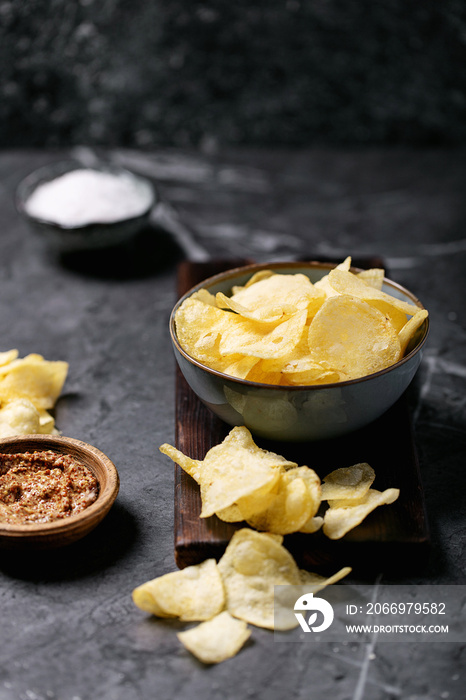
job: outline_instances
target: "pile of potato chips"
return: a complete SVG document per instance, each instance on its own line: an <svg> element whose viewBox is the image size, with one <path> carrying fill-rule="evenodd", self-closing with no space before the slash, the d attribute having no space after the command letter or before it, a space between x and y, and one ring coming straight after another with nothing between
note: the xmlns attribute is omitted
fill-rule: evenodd
<svg viewBox="0 0 466 700"><path fill-rule="evenodd" d="M294 386L340 382L372 374L397 362L404 354L416 332L428 316L428 311L382 291L384 273L383 269L372 269L356 273L350 272L351 260L347 259L313 285L305 274L278 274L268 270L258 271L243 287L233 287L231 297L221 293L213 295L205 289L195 292L180 305L175 315L176 333L181 346L192 357L211 368L234 377L267 384Z"/></svg>
<svg viewBox="0 0 466 700"><path fill-rule="evenodd" d="M55 421L49 410L53 408L62 390L68 371L68 363L61 361L47 361L39 354L30 354L23 358L18 357L18 350L15 349L0 353L0 437L9 437L20 434L56 434Z"/></svg>
<svg viewBox="0 0 466 700"><path fill-rule="evenodd" d="M199 484L202 503L201 519L214 515L227 522L245 522L257 530L280 535L296 532L313 533L322 528L325 535L331 539L338 539L363 521L366 516L378 506L395 502L399 495L399 489L391 488L381 492L371 487L375 477L374 471L366 462L336 469L321 480L312 468L288 461L282 456L258 447L255 443L249 430L242 425L232 429L223 442L211 448L202 461L190 458L171 445L163 444L159 449L174 461Z"/></svg>
<svg viewBox="0 0 466 700"><path fill-rule="evenodd" d="M290 614L289 601L275 597L275 586L293 586L294 595L298 585L306 593L314 593L348 575L351 570L348 566L327 578L300 569L294 559L282 543L282 537L274 534L257 532L247 527L235 532L219 562L213 559L166 574L138 586L133 592L133 601L140 609L162 618L174 618L184 621L199 621L199 625L178 633L178 638L191 653L206 664L218 663L232 657L240 650L251 634L248 623L260 627L284 631L292 629L299 624L294 615Z"/></svg>
<svg viewBox="0 0 466 700"><path fill-rule="evenodd" d="M366 462L336 469L321 480L314 470L307 466L299 466L282 456L258 447L246 426L233 427L223 442L211 448L202 460L192 459L171 445L163 444L159 449L175 462L199 484L202 503L201 518L215 515L228 522L246 522L249 526L235 532L218 564L214 559L165 575L141 585L133 591L133 600L138 607L159 617L175 617L184 621L201 621L201 625L178 634L180 641L204 663L218 663L236 654L250 636L247 623L266 628L285 630L294 628L297 624L287 597L274 596L276 586L303 586L303 593L315 592L347 575L352 569L345 567L328 578L299 569L295 561L283 544L283 536L295 532L313 533L320 529L331 539L340 539L378 506L395 502L400 491L393 487L381 492L371 488L375 477L374 471Z"/></svg>

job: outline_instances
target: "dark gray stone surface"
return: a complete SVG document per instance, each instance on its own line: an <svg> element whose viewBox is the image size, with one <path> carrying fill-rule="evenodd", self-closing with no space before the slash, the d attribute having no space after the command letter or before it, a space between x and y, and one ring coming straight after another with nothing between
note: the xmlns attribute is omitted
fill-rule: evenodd
<svg viewBox="0 0 466 700"><path fill-rule="evenodd" d="M198 663L180 646L175 634L182 624L152 619L133 606L130 594L136 585L173 569L173 471L157 447L174 439L174 364L167 328L169 313L176 299L176 264L185 255L170 236L148 230L127 249L83 259L60 259L49 253L14 211L13 196L17 183L32 170L69 153L6 151L0 155L0 350L17 347L22 355L33 352L70 362L69 376L56 409L56 421L63 434L93 443L114 461L120 473L121 490L114 508L96 531L78 543L60 551L22 556L0 553L0 700L138 700L148 698L232 700L238 698L363 700L464 698L464 645L446 643L300 644L277 644L270 632L254 628L251 641L236 658L209 669ZM177 150L147 154L118 150L107 155L153 178L187 224L197 231L198 241L211 257L247 255L264 261L279 258L378 254L385 258L391 277L413 290L431 312L431 333L421 367L409 395L432 535L432 552L426 569L407 579L411 583L465 584L465 425L466 339L464 315L466 258L465 219L466 162L462 151L292 151L230 150L211 156ZM391 580L387 570L381 580Z"/></svg>
<svg viewBox="0 0 466 700"><path fill-rule="evenodd" d="M243 144L407 144L437 145L464 144L466 135L466 98L465 59L466 6L462 0L378 0L269 0L265 2L210 0L195 3L188 0L109 0L105 2L64 0L2 1L0 8L0 146L67 146L71 143L147 147Z"/></svg>

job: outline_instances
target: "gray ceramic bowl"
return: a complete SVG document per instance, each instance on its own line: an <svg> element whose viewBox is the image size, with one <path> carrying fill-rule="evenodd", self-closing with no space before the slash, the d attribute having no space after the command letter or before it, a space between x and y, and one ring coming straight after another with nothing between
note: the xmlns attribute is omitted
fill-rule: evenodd
<svg viewBox="0 0 466 700"><path fill-rule="evenodd" d="M195 291L203 287L215 294L220 291L229 294L233 285L242 285L259 269L270 269L283 273L305 273L314 284L332 269L334 265L314 262L256 264L234 269L207 279L193 288L176 303L170 318L170 333L176 359L183 375L194 392L204 404L229 425L244 425L255 435L274 440L295 441L313 441L341 436L367 425L379 417L395 403L411 382L421 361L421 351L428 333L428 319L424 322L403 358L392 366L365 377L338 383L308 386L279 386L262 384L235 378L207 367L187 354L178 342L174 320L176 311L183 301ZM385 278L383 290L398 298L424 308L410 291Z"/></svg>
<svg viewBox="0 0 466 700"><path fill-rule="evenodd" d="M156 191L150 181L120 167L103 163L90 166L71 160L58 162L47 165L31 173L17 187L15 198L16 209L25 219L33 231L40 235L51 248L60 252L69 252L102 249L119 245L131 239L147 222L151 212L158 199ZM140 214L110 222L93 221L82 225L66 225L57 223L51 218L33 215L28 210L28 200L39 186L53 181L61 176L79 169L83 169L123 176L128 179L133 185L147 200L147 205Z"/></svg>

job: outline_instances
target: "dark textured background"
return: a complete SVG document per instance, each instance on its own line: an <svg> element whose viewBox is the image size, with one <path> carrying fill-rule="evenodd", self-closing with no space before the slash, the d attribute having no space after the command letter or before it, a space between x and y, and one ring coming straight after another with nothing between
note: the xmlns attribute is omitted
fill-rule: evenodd
<svg viewBox="0 0 466 700"><path fill-rule="evenodd" d="M287 0L207 0L202 3L186 0L3 0L0 4L0 146L59 146L79 143L144 147L199 145L207 149L221 144L299 145L457 145L466 142L466 3L461 0Z"/></svg>

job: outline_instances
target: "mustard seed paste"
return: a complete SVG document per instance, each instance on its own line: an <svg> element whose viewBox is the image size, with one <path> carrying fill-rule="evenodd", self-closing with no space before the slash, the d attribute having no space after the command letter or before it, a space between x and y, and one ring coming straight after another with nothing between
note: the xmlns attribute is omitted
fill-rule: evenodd
<svg viewBox="0 0 466 700"><path fill-rule="evenodd" d="M0 522L19 525L31 523L44 523L62 519L82 511L96 500L99 492L99 482L89 469L70 456L56 453L51 450L9 454L0 454Z"/></svg>

